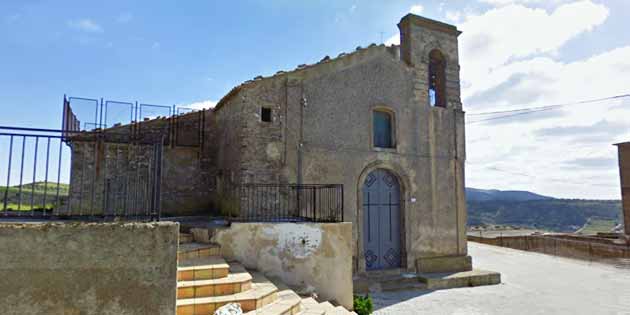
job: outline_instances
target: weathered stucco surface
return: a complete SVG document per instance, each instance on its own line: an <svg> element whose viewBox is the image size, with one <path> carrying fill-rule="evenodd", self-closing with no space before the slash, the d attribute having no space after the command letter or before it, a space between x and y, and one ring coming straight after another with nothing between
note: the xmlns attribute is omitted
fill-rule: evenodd
<svg viewBox="0 0 630 315"><path fill-rule="evenodd" d="M229 259L235 259L243 263L246 267L258 269L268 275L279 278L288 285L308 290L310 286L323 300L333 300L347 308L352 308L353 303L352 298L353 291L352 282L352 225L348 223L234 223L228 228L216 230L212 239L221 245L223 255Z"/></svg>
<svg viewBox="0 0 630 315"><path fill-rule="evenodd" d="M175 314L178 223L130 223L124 224L48 223L44 224L0 224L0 314L22 314L115 315L157 314L170 315Z"/></svg>

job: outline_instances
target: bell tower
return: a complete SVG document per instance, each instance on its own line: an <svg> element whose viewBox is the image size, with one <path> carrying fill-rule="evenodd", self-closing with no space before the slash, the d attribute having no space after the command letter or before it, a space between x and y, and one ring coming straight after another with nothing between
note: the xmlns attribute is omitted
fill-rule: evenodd
<svg viewBox="0 0 630 315"><path fill-rule="evenodd" d="M455 26L412 14L409 14L402 18L398 25L400 32L400 47L401 59L410 66L416 68L420 74L419 80L422 90L426 92L426 100L432 106L461 109L459 68L458 43L458 37L461 33Z"/></svg>

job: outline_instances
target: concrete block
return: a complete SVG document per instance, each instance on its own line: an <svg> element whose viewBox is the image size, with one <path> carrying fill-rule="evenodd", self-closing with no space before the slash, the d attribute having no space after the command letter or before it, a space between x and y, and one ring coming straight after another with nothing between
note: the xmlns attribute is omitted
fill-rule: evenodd
<svg viewBox="0 0 630 315"><path fill-rule="evenodd" d="M210 243L210 237L209 232L207 228L192 228L191 227L190 232L193 236L193 240L196 242L203 243Z"/></svg>
<svg viewBox="0 0 630 315"><path fill-rule="evenodd" d="M489 271L475 269L470 271L437 273L422 273L418 275L420 281L427 284L427 288L431 290L444 289L463 287L470 287L486 285L492 285L501 283L500 273Z"/></svg>
<svg viewBox="0 0 630 315"><path fill-rule="evenodd" d="M82 314L89 315L174 314L176 303L177 262L176 258L179 227L177 223L162 222L158 223L68 223L0 224L0 300L0 314Z"/></svg>
<svg viewBox="0 0 630 315"><path fill-rule="evenodd" d="M472 270L472 258L469 256L443 256L439 257L418 258L416 261L416 268L419 273L453 272L468 271Z"/></svg>

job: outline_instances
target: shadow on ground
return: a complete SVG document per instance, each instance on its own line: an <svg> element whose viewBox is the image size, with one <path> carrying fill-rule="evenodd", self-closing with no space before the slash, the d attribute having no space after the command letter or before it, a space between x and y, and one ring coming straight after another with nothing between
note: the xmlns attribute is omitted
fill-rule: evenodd
<svg viewBox="0 0 630 315"><path fill-rule="evenodd" d="M379 310L402 302L433 293L436 290L411 290L409 291L398 291L386 292L370 293L369 295L372 297L374 306L374 312Z"/></svg>

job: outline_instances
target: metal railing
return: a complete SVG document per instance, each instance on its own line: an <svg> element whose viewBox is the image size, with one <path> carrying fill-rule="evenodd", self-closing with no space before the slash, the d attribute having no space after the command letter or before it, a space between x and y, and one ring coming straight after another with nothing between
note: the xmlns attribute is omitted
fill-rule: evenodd
<svg viewBox="0 0 630 315"><path fill-rule="evenodd" d="M131 102L77 97L68 97L64 95L63 102L62 129L71 134L83 131L91 132L107 130L109 134L127 134L136 138L152 133L159 132L166 135L165 142L171 146L200 147L204 144L206 109L201 110L184 107L149 104L140 103L136 101Z"/></svg>
<svg viewBox="0 0 630 315"><path fill-rule="evenodd" d="M313 222L344 222L343 193L343 185L337 184L265 184L251 183L249 184L229 184L219 188L216 203L222 215L231 221L264 222L298 222L302 221Z"/></svg>
<svg viewBox="0 0 630 315"><path fill-rule="evenodd" d="M158 220L160 216L160 193L162 174L163 137L150 143L146 137L139 141L126 137L111 137L103 132L78 132L70 130L61 130L26 128L0 126L0 176L7 181L0 183L0 217L63 218L97 219L102 218L117 218Z"/></svg>

